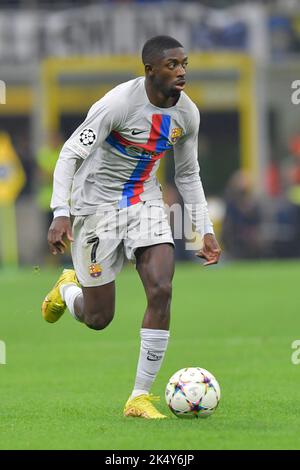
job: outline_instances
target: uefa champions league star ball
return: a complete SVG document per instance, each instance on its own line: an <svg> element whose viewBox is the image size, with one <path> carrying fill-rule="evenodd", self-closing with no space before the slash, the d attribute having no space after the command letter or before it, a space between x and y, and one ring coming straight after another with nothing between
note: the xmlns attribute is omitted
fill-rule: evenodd
<svg viewBox="0 0 300 470"><path fill-rule="evenodd" d="M212 414L216 409L220 400L220 387L215 377L208 370L198 367L189 367L177 371L170 379L166 387L165 396L167 404L172 412L179 418L203 418Z"/></svg>

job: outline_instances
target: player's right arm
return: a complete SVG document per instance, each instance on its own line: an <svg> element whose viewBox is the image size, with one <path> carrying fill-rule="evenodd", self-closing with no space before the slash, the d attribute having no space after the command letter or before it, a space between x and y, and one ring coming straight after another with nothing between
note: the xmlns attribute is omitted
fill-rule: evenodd
<svg viewBox="0 0 300 470"><path fill-rule="evenodd" d="M73 241L70 217L70 211L69 202L73 180L76 169L77 162L81 157L73 150L68 147L68 140L62 149L54 171L53 180L53 190L51 202L51 207L53 211L54 217L48 232L48 242L50 250L52 254L63 253L66 247L65 238L70 241Z"/></svg>
<svg viewBox="0 0 300 470"><path fill-rule="evenodd" d="M73 181L78 162L84 160L89 157L91 158L94 151L107 137L113 129L117 129L123 119L122 112L122 107L116 97L107 95L92 106L85 120L65 143L62 149L55 167L53 179L53 190L51 202L51 208L54 214L54 218L48 233L48 242L50 250L53 254L64 253L66 246L64 238L72 242L72 231L70 219L70 200Z"/></svg>
<svg viewBox="0 0 300 470"><path fill-rule="evenodd" d="M63 254L66 247L66 244L64 240L65 236L69 241L73 241L72 234L72 230L71 226L70 217L60 216L53 219L53 221L50 226L48 233L48 242L50 250L55 256L58 252L59 253Z"/></svg>

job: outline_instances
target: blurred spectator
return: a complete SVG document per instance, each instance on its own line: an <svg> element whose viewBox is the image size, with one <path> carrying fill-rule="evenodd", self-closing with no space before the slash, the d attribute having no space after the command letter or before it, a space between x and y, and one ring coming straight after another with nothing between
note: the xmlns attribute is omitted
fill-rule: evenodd
<svg viewBox="0 0 300 470"><path fill-rule="evenodd" d="M280 170L279 166L277 162L271 161L267 167L266 172L266 181L265 181L267 193L271 198L275 198L279 196L280 195L282 191L280 175Z"/></svg>
<svg viewBox="0 0 300 470"><path fill-rule="evenodd" d="M288 144L289 151L290 155L289 162L290 167L290 171L288 183L294 186L295 184L296 186L300 185L300 135L294 135L290 140Z"/></svg>
<svg viewBox="0 0 300 470"><path fill-rule="evenodd" d="M225 251L231 257L248 259L261 257L262 251L261 240L260 235L261 211L258 203L254 196L252 181L248 173L238 170L231 178L227 187L225 196L226 204L226 208L222 231L222 240Z"/></svg>
<svg viewBox="0 0 300 470"><path fill-rule="evenodd" d="M284 159L281 165L280 172L281 170L281 177L283 189L284 194L287 199L294 204L300 205L300 135L296 135L291 137L288 143L288 155ZM299 192L299 196L297 195Z"/></svg>
<svg viewBox="0 0 300 470"><path fill-rule="evenodd" d="M274 221L277 227L273 242L273 254L277 257L283 258L296 257L300 257L300 251L299 241L300 231L300 135L296 135L291 138L288 144L289 155L284 160L281 166L281 179L283 191L281 196L277 202L277 208L274 214Z"/></svg>

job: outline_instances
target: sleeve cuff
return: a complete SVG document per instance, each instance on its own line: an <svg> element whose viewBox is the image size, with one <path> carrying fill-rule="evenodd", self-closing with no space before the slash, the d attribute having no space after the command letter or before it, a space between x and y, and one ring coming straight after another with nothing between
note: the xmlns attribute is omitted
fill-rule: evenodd
<svg viewBox="0 0 300 470"><path fill-rule="evenodd" d="M70 217L70 212L69 208L56 208L58 209L54 209L53 213L53 217L55 218L64 216L65 217Z"/></svg>
<svg viewBox="0 0 300 470"><path fill-rule="evenodd" d="M210 225L206 225L204 228L204 235L207 234L213 234L213 235L215 234L213 229L213 225L209 224Z"/></svg>

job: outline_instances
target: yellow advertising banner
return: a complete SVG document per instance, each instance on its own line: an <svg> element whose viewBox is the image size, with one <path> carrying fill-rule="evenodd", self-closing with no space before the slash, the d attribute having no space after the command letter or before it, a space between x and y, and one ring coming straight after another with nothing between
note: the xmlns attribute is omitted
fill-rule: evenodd
<svg viewBox="0 0 300 470"><path fill-rule="evenodd" d="M24 170L13 146L9 135L5 132L0 132L0 227L1 225L0 240L1 264L4 267L18 266L18 248L15 207L15 201L23 187L26 181Z"/></svg>
<svg viewBox="0 0 300 470"><path fill-rule="evenodd" d="M0 132L0 205L8 205L14 203L25 183L25 174L23 168L14 148L9 135L4 132Z"/></svg>

